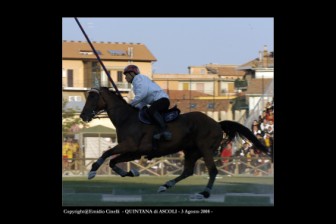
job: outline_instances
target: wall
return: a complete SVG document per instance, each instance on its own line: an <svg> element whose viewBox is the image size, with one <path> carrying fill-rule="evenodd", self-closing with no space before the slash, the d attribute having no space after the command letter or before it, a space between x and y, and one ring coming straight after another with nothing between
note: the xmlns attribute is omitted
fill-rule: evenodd
<svg viewBox="0 0 336 224"><path fill-rule="evenodd" d="M84 65L82 61L74 60L63 60L62 63L62 69L72 69L73 71L73 81L74 87L83 87L84 81ZM68 86L67 83L67 77L63 77L62 75L62 82L63 86Z"/></svg>

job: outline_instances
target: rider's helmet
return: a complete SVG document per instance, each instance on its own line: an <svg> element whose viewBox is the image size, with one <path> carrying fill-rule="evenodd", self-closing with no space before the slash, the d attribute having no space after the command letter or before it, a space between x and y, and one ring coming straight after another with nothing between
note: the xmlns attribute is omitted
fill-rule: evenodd
<svg viewBox="0 0 336 224"><path fill-rule="evenodd" d="M138 67L134 65L128 65L124 70L123 74L127 73L128 72L134 72L136 75L140 73L140 71Z"/></svg>

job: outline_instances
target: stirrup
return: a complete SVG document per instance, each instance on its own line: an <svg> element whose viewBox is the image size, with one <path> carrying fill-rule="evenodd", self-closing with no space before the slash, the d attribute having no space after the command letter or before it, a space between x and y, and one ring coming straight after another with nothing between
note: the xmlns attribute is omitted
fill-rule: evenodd
<svg viewBox="0 0 336 224"><path fill-rule="evenodd" d="M172 133L168 131L164 131L162 134L164 139L167 141L171 140L172 138Z"/></svg>
<svg viewBox="0 0 336 224"><path fill-rule="evenodd" d="M161 138L161 133L158 133L153 135L153 139L158 140Z"/></svg>
<svg viewBox="0 0 336 224"><path fill-rule="evenodd" d="M161 139L162 136L163 138L163 139L168 141L172 139L172 133L168 131L163 131L161 132L154 135L153 134L153 138L157 140Z"/></svg>

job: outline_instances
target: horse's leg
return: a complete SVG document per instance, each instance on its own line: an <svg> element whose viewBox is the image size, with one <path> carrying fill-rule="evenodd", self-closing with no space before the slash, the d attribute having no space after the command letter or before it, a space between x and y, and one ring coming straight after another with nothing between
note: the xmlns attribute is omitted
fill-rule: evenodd
<svg viewBox="0 0 336 224"><path fill-rule="evenodd" d="M130 144L130 142L124 142L123 144L119 144L114 147L110 149L105 151L102 155L97 161L93 163L90 171L88 175L88 179L91 179L95 177L97 172L98 168L104 163L105 159L113 155L118 154L122 154L128 152L130 152L136 150L136 147L133 147L133 144Z"/></svg>
<svg viewBox="0 0 336 224"><path fill-rule="evenodd" d="M198 193L195 195L197 199L209 198L215 179L218 173L218 171L215 163L213 158L214 154L218 148L222 139L222 133L221 131L219 132L212 132L212 134L208 135L208 141L199 141L198 140L197 145L201 152L205 163L206 168L207 166L209 176L209 180L205 188L202 192Z"/></svg>
<svg viewBox="0 0 336 224"><path fill-rule="evenodd" d="M104 163L105 159L112 155L112 152L113 148L110 149L104 152L100 158L98 158L98 160L92 164L91 170L90 171L88 175L88 179L91 179L95 177L97 172L98 168Z"/></svg>
<svg viewBox="0 0 336 224"><path fill-rule="evenodd" d="M213 158L213 153L210 149L209 151L205 152L203 156L205 164L208 170L209 176L209 180L204 190L205 191L199 192L201 193L196 194L196 198L199 199L205 198L209 198L211 189L212 189L215 179L218 173L218 171L216 167L216 165Z"/></svg>
<svg viewBox="0 0 336 224"><path fill-rule="evenodd" d="M193 175L194 169L195 164L197 160L201 157L201 153L200 153L196 151L192 151L194 152L189 152L185 154L185 158L184 169L181 175L167 182L163 185L159 187L158 192L163 192L172 187L178 182L192 175Z"/></svg>
<svg viewBox="0 0 336 224"><path fill-rule="evenodd" d="M118 163L122 162L126 162L141 158L141 155L139 154L130 153L126 153L121 155L120 155L110 160L109 166L111 167L113 171L120 175L122 177L128 176L133 177L138 176L140 175L138 171L134 169L132 169L128 172L127 172L116 165Z"/></svg>

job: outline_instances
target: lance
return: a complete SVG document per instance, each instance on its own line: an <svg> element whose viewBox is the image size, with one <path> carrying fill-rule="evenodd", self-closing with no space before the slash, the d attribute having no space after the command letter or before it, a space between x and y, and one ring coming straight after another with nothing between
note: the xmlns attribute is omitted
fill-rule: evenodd
<svg viewBox="0 0 336 224"><path fill-rule="evenodd" d="M108 77L109 81L111 82L113 86L116 91L116 92L121 98L121 94L118 89L116 85L112 79L109 73L103 63L95 49L86 33L85 32L78 19L76 18L78 17L74 17L77 23L85 37L90 46L98 60L105 72Z"/></svg>

